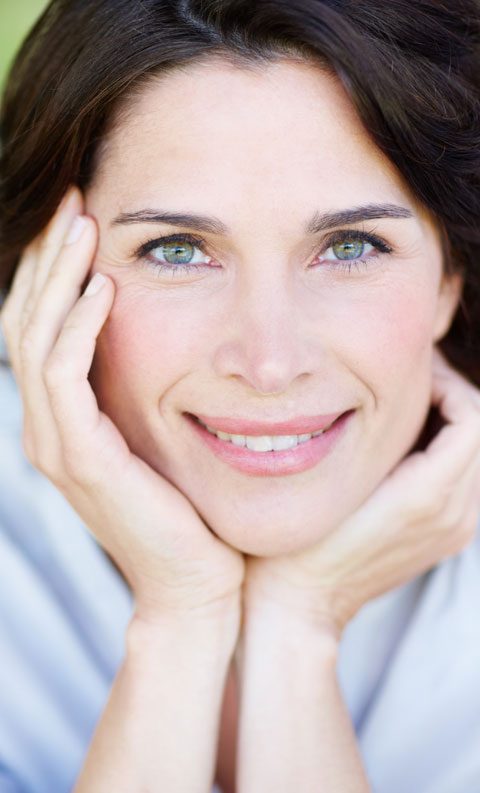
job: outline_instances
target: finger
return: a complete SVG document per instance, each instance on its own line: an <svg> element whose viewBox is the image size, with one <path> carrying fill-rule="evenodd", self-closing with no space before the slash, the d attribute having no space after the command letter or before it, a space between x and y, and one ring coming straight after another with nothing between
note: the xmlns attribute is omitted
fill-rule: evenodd
<svg viewBox="0 0 480 793"><path fill-rule="evenodd" d="M60 250L47 275L45 283L28 323L24 330L21 345L21 363L38 373L56 341L67 315L80 295L82 285L91 267L97 239L96 221L87 216L76 216Z"/></svg>
<svg viewBox="0 0 480 793"><path fill-rule="evenodd" d="M91 281L84 293L69 312L53 349L47 360L43 374L48 396L59 434L61 446L68 458L77 462L81 466L84 452L88 452L88 465L93 466L99 463L98 455L92 454L93 439L99 428L101 417L96 398L88 379L88 374L92 364L97 338L111 309L114 298L114 285L112 280L97 273Z"/></svg>
<svg viewBox="0 0 480 793"><path fill-rule="evenodd" d="M66 193L53 217L45 230L32 241L24 250L9 294L4 303L2 310L2 323L10 358L17 380L20 378L18 350L21 332L28 322L37 297L68 229L76 213L75 209L82 206L82 197L78 188L73 187Z"/></svg>
<svg viewBox="0 0 480 793"><path fill-rule="evenodd" d="M386 487L380 490L378 498L387 510L392 499L396 499L400 513L414 509L419 515L438 515L458 488L463 476L468 475L468 471L478 458L480 451L480 418L479 411L468 394L461 377L457 377L456 372L448 370L442 365L432 372L432 401L440 407L440 411L447 422L431 441L425 450L412 453L402 460L386 478Z"/></svg>
<svg viewBox="0 0 480 793"><path fill-rule="evenodd" d="M447 495L446 503L442 513L447 525L455 527L461 520L472 501L476 499L479 490L480 480L480 452L477 452L476 456L460 478L452 487L450 491Z"/></svg>
<svg viewBox="0 0 480 793"><path fill-rule="evenodd" d="M480 451L475 463L472 467L472 474L467 483L467 492L466 501L471 503L475 502L477 506L478 518L480 521Z"/></svg>
<svg viewBox="0 0 480 793"><path fill-rule="evenodd" d="M480 401L476 403L478 390L461 375L449 366L435 366L432 375L432 404L436 405L447 423L431 442L424 452L425 457L439 473L445 472L454 478L460 476L480 450Z"/></svg>
<svg viewBox="0 0 480 793"><path fill-rule="evenodd" d="M465 393L475 407L480 408L480 389L474 384L462 373L453 367L448 361L439 348L435 347L433 349L432 361L433 385L441 384L442 380L448 380L465 389Z"/></svg>
<svg viewBox="0 0 480 793"><path fill-rule="evenodd" d="M45 283L49 271L55 260L75 217L83 212L83 198L79 189L75 186L71 186L64 196L50 222L40 237L38 249L38 260L35 268L33 281L25 309L27 315L34 305Z"/></svg>
<svg viewBox="0 0 480 793"><path fill-rule="evenodd" d="M24 330L20 346L20 364L25 410L26 432L29 436L30 454L35 465L50 475L56 467L62 452L57 424L53 414L43 375L44 364L56 341L66 317L77 300L86 271L90 267L96 239L96 233L94 221L86 218L82 234L73 241L67 237L60 252L51 268L28 325Z"/></svg>
<svg viewBox="0 0 480 793"><path fill-rule="evenodd" d="M453 527L438 545L443 551L439 559L435 559L436 563L444 559L461 552L476 538L479 527L480 509L480 470L477 466L476 475L469 481L470 489L463 502L461 510L454 514L453 521Z"/></svg>
<svg viewBox="0 0 480 793"><path fill-rule="evenodd" d="M20 375L19 368L19 350L21 327L21 318L24 304L29 292L37 255L37 244L35 241L25 248L17 268L11 288L2 306L1 317L2 327L11 364L18 381Z"/></svg>

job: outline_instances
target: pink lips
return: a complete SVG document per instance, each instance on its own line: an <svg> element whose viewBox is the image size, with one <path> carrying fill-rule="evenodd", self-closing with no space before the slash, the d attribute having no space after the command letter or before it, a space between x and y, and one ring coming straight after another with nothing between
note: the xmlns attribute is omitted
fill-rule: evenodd
<svg viewBox="0 0 480 793"><path fill-rule="evenodd" d="M296 447L280 451L255 452L245 447L237 446L229 441L223 440L207 430L194 416L186 414L187 419L196 435L215 456L230 466L246 474L257 476L279 476L289 474L298 473L314 466L328 454L334 445L341 437L356 411L350 410L340 415L331 428L303 443L299 443ZM245 428L245 421L240 425ZM287 433L282 434L303 434L301 433ZM240 426L234 421L235 427Z"/></svg>
<svg viewBox="0 0 480 793"><path fill-rule="evenodd" d="M337 413L309 416L301 416L289 421L269 422L209 416L199 414L195 415L202 423L217 431L222 431L229 434L252 435L298 435L316 432L327 427L343 413Z"/></svg>

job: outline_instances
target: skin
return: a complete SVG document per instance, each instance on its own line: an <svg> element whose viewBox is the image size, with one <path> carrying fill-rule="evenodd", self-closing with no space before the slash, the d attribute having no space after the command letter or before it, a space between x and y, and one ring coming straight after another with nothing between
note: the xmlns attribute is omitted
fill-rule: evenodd
<svg viewBox="0 0 480 793"><path fill-rule="evenodd" d="M116 300L98 342L91 379L100 404L117 425L132 449L187 496L211 529L226 542L248 554L270 556L303 549L330 532L365 499L412 446L425 421L429 406L432 347L445 334L459 299L459 279L442 280L441 248L434 224L414 200L405 184L367 136L338 80L311 65L283 62L253 72L214 62L194 66L155 82L141 94L111 136L86 199L86 209L99 223L100 241L93 267L115 280ZM320 465L296 475L262 478L238 472L216 458L193 434L181 412L271 419L352 409L357 412L348 432ZM197 249L195 261L214 261L196 272L171 277L135 260L131 253L150 238L193 229L158 224L110 225L113 217L145 208L158 208L215 215L232 229L229 235L200 234L207 242L205 255ZM302 228L312 213L370 203L391 203L410 208L413 218L366 221L348 228L372 229L396 251L373 260L359 271L334 271L333 253L322 250L325 234L305 235ZM156 249L157 261L165 261L163 250Z"/></svg>
<svg viewBox="0 0 480 793"><path fill-rule="evenodd" d="M75 189L45 231L25 252L1 315L13 367L24 401L24 448L30 460L58 486L129 579L135 594L136 614L128 634L126 657L91 746L77 790L126 790L160 784L169 789L181 770L183 790L203 789L211 778L224 676L235 645L240 649L241 700L238 791L316 789L320 779L325 788L364 793L368 788L353 730L336 681L336 653L343 626L365 602L463 549L473 538L478 518L480 396L476 388L448 366L434 345L448 328L458 302L461 280L442 278L441 253L436 228L362 130L337 81L309 67L282 63L256 74L219 66L196 68L193 92L183 73L145 91L107 143L85 205ZM356 416L341 444L321 465L298 476L256 479L231 471L195 443L185 428L182 411L229 413L270 418L356 407ZM216 265L186 280L164 281L125 254L151 234L151 227L111 227L112 214L153 207L216 213L232 226L232 234L207 244ZM364 224L389 242L395 253L369 262L374 268L348 273L328 268L325 239L305 237L300 229L312 212L374 202L409 205L414 217ZM173 128L167 141L159 113L167 88L189 102L218 103L218 117L188 142ZM233 690L232 735L222 721L217 775L227 792L234 789L235 695ZM447 423L427 448L402 460L420 431L431 400ZM184 206L192 171L214 186ZM79 294L92 267L108 276L99 292ZM171 745L167 765L157 750L168 736L183 735ZM256 397L274 397L261 414L253 410L252 388ZM246 578L238 548L270 557L247 559ZM230 546L206 531L192 505ZM207 147L210 157L195 156L194 145ZM242 637L237 643L242 588ZM312 177L327 190L316 196ZM249 196L234 207L228 196ZM158 185L169 184L168 205ZM322 115L310 122L312 106ZM334 503L328 488L343 498ZM252 181L261 169L260 188ZM303 688L290 686L296 676Z"/></svg>

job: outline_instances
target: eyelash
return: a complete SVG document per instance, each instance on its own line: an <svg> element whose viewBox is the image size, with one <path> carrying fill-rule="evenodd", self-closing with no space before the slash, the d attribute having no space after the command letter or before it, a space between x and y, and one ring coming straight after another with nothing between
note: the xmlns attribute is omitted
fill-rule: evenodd
<svg viewBox="0 0 480 793"><path fill-rule="evenodd" d="M173 278L178 273L192 273L212 266L208 264L172 264L149 260L147 255L155 249L172 242L188 243L197 248L206 255L206 244L204 240L187 233L179 233L148 240L135 251L134 256L138 259L143 260L145 266L156 271L159 275L165 272L170 272ZM330 266L337 270L350 272L353 267L358 270L370 267L369 262L373 259L377 259L380 254L390 254L393 250L385 241L371 232L352 229L354 230L340 230L332 233L324 242L323 252L327 251L332 246L343 241L359 241L373 245L380 252L365 259L337 259L337 263L330 262L326 267Z"/></svg>

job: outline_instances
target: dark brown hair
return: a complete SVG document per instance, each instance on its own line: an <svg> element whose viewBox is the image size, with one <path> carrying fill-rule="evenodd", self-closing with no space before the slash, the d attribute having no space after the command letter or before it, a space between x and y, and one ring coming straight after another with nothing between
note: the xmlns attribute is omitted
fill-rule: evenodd
<svg viewBox="0 0 480 793"><path fill-rule="evenodd" d="M218 55L245 66L258 66L280 57L308 58L329 67L339 76L371 137L401 173L417 199L435 216L444 241L444 272L460 271L466 277L462 300L451 327L439 346L454 365L480 386L480 0L237 0L53 0L25 41L13 65L5 90L0 120L1 151L0 172L0 289L9 290L21 250L39 233L51 217L70 183L86 188L92 175L99 146L118 110L147 79L190 62Z"/></svg>

